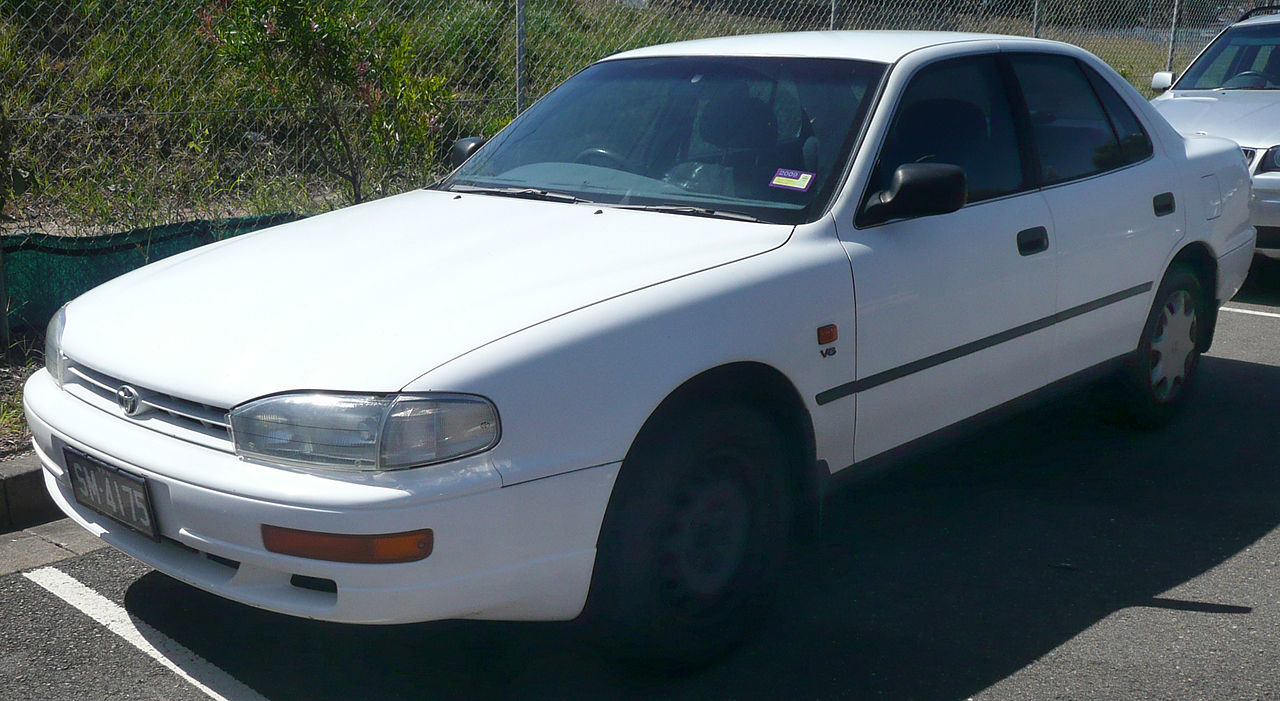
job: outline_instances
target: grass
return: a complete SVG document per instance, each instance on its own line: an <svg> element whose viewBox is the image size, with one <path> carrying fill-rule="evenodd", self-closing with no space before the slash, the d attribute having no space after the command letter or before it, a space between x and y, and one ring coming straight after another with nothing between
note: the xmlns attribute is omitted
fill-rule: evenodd
<svg viewBox="0 0 1280 701"><path fill-rule="evenodd" d="M151 4L23 3L0 8L0 82L7 111L15 120L15 161L24 172L24 188L0 223L0 232L29 231L88 234L187 220L286 211L318 211L348 204L341 183L309 154L304 123L274 109L246 76L221 60L214 45L198 36L197 2ZM464 135L492 135L514 115L513 3L490 0L434 1L421 4L411 18L384 16L377 21L400 23L420 56L423 74L446 76L453 93L449 123L459 127L438 137L442 145ZM528 93L536 97L600 55L624 48L706 33L671 12L630 9L609 1L594 4L560 0L534 0L529 3ZM409 189L447 171L441 148L435 153L417 154L418 162L371 165L370 172L390 173L373 183L375 196Z"/></svg>

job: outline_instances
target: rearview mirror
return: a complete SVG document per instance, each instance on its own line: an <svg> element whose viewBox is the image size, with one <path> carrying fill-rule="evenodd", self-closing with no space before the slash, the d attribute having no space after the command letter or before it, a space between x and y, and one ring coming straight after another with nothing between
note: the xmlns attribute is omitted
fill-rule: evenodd
<svg viewBox="0 0 1280 701"><path fill-rule="evenodd" d="M863 226L873 225L892 219L952 213L965 205L967 198L967 184L963 169L956 165L939 163L908 163L900 166L894 172L889 188L872 194L858 217L858 225Z"/></svg>
<svg viewBox="0 0 1280 701"><path fill-rule="evenodd" d="M1150 86L1153 91L1158 92L1163 92L1169 89L1172 85L1176 76L1175 72L1167 71L1161 71L1153 74Z"/></svg>
<svg viewBox="0 0 1280 701"><path fill-rule="evenodd" d="M454 142L450 149L450 159L451 167L456 168L460 166L474 154L485 142L484 137L465 137Z"/></svg>

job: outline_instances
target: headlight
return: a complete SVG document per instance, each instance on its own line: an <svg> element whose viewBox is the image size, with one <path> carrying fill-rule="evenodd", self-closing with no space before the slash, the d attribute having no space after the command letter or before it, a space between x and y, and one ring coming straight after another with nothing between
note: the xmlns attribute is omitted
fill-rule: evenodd
<svg viewBox="0 0 1280 701"><path fill-rule="evenodd" d="M1264 154L1258 167L1258 173L1273 172L1280 172L1280 146L1273 146Z"/></svg>
<svg viewBox="0 0 1280 701"><path fill-rule="evenodd" d="M355 470L396 470L433 464L489 450L497 443L500 432L497 410L492 403L482 397L460 394L386 395L361 395L312 392L283 394L248 402L232 410L230 420L236 452L240 456L304 467Z"/></svg>
<svg viewBox="0 0 1280 701"><path fill-rule="evenodd" d="M45 352L44 356L46 368L58 386L62 385L66 367L66 357L61 353L62 341L65 325L65 304L55 314L48 324L45 337Z"/></svg>

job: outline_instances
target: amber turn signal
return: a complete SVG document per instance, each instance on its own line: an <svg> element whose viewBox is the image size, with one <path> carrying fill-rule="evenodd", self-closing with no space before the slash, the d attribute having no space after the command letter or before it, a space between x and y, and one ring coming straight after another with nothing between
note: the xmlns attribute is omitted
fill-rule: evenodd
<svg viewBox="0 0 1280 701"><path fill-rule="evenodd" d="M817 328L818 345L825 345L833 343L838 339L838 329L836 325L832 324Z"/></svg>
<svg viewBox="0 0 1280 701"><path fill-rule="evenodd" d="M412 562L424 559L432 553L434 542L433 531L429 529L390 534L359 535L313 532L263 524L261 530L264 546L271 552L305 558L330 561L367 564L384 564Z"/></svg>

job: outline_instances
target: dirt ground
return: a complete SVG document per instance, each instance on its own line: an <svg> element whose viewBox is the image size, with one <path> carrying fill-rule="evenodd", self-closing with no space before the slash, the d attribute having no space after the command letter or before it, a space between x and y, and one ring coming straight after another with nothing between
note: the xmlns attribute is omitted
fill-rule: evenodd
<svg viewBox="0 0 1280 701"><path fill-rule="evenodd" d="M22 358L5 357L0 359L0 458L30 450L30 434L22 410L22 387L28 377L41 367L39 360Z"/></svg>

